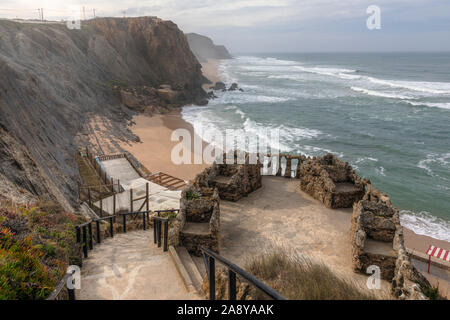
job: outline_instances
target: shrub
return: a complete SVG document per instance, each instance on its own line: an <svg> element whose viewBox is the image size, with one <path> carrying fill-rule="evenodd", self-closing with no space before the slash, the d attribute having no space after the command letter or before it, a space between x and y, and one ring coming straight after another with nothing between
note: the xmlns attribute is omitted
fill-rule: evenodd
<svg viewBox="0 0 450 320"><path fill-rule="evenodd" d="M63 212L60 207L50 202L43 203L41 202L33 206L10 207L0 208L0 299L44 299L52 292L70 264L80 264L80 252L76 240L74 228L77 223L81 222L79 217Z"/></svg>
<svg viewBox="0 0 450 320"><path fill-rule="evenodd" d="M360 286L352 280L341 277L335 273L327 266L320 262L314 262L307 258L300 256L294 252L283 249L273 249L253 258L249 259L246 264L246 270L284 296L289 299L300 300L369 300L376 299L376 296ZM260 292L256 292L257 299L262 299L266 297Z"/></svg>

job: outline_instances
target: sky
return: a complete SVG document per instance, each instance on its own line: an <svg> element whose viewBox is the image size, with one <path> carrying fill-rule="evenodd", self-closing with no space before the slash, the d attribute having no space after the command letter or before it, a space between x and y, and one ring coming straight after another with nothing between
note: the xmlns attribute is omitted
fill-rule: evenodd
<svg viewBox="0 0 450 320"><path fill-rule="evenodd" d="M215 43L225 45L232 53L269 52L360 52L399 51L450 51L450 0L263 0L94 0L90 1L68 0L0 0L0 18L38 18L38 8L44 8L44 18L51 20L66 19L85 8L85 18L93 18L95 8L95 16L157 16L165 20L173 20L185 33L195 32L211 37ZM380 9L380 29L370 29L366 26L370 15L366 9L373 4Z"/></svg>

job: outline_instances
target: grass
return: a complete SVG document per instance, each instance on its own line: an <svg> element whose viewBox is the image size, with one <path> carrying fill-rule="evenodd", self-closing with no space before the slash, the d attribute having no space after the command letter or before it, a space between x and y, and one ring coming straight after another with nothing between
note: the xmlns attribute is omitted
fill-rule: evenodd
<svg viewBox="0 0 450 320"><path fill-rule="evenodd" d="M76 241L74 226L80 222L80 217L66 213L57 205L47 201L42 201L32 206L19 206L3 205L0 210L0 300L10 300L14 299L27 300L34 300L45 299L52 291L65 273L68 266L72 264L80 265L81 257Z"/></svg>
<svg viewBox="0 0 450 320"><path fill-rule="evenodd" d="M350 279L346 279L338 275L327 266L320 262L314 262L307 258L301 256L292 251L278 248L279 249L271 249L261 255L248 259L245 269L256 277L287 298L295 300L374 300L378 297ZM265 298L263 293L256 293L257 299L261 299Z"/></svg>

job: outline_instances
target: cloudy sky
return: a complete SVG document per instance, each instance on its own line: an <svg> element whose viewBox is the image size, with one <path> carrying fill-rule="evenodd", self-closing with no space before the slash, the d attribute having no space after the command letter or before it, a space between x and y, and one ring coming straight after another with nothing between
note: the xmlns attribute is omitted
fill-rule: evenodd
<svg viewBox="0 0 450 320"><path fill-rule="evenodd" d="M196 32L212 37L216 43L226 45L233 53L256 52L284 52L355 51L450 51L450 0L261 0L97 0L89 1L67 0L0 0L0 18L38 18L38 8L44 8L44 16L48 19L68 18L74 10L72 6L84 6L86 18L91 18L95 9L97 16L138 16L151 15L174 21L185 32ZM381 29L370 31L365 23L369 16L366 11L370 5L377 5L381 10Z"/></svg>

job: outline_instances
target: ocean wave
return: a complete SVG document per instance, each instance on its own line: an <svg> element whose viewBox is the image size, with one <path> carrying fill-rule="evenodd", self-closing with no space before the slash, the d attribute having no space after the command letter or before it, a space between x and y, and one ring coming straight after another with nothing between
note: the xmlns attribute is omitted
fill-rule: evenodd
<svg viewBox="0 0 450 320"><path fill-rule="evenodd" d="M446 169L450 169L450 153L437 154L435 153L432 153L428 154L426 159L421 160L417 165L417 167L425 170L431 176L435 177L437 176L433 171L431 167L433 165L438 165L445 168Z"/></svg>
<svg viewBox="0 0 450 320"><path fill-rule="evenodd" d="M238 109L236 109L235 112L236 114L240 115L243 120L245 117L245 113L242 111Z"/></svg>
<svg viewBox="0 0 450 320"><path fill-rule="evenodd" d="M219 96L219 98L214 100L214 104L220 103L227 104L234 104L257 103L279 103L289 101L294 98L262 95L258 95L246 94L240 92L236 94L231 94L229 93Z"/></svg>
<svg viewBox="0 0 450 320"><path fill-rule="evenodd" d="M363 93L369 95L373 96L389 98L396 99L416 99L413 97L407 96L398 94L382 92L366 89L358 87L351 87L351 90Z"/></svg>
<svg viewBox="0 0 450 320"><path fill-rule="evenodd" d="M450 110L450 103L441 103L423 102L405 101L406 102L414 106L424 106L428 107L445 109Z"/></svg>
<svg viewBox="0 0 450 320"><path fill-rule="evenodd" d="M441 218L434 216L426 211L418 213L406 210L400 211L400 216L401 224L411 230L418 234L423 235L429 236L437 239L446 241L450 241L450 222Z"/></svg>
<svg viewBox="0 0 450 320"><path fill-rule="evenodd" d="M399 88L428 93L437 94L450 94L450 83L444 82L417 82L413 81L391 80L387 80L379 79L371 77L366 78L371 82L377 84L391 87L395 88Z"/></svg>
<svg viewBox="0 0 450 320"><path fill-rule="evenodd" d="M317 74L322 75L334 76L341 77L346 74L349 73L353 73L357 71L357 70L338 68L317 67L311 67L295 66L294 68L304 72Z"/></svg>

